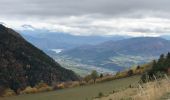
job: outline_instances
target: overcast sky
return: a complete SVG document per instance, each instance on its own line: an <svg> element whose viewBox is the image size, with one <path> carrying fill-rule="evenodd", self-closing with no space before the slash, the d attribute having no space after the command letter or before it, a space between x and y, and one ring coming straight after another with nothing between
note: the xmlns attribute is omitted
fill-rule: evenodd
<svg viewBox="0 0 170 100"><path fill-rule="evenodd" d="M0 0L0 23L17 30L30 30L39 29L52 31L59 32L64 32L77 35L122 35L143 36L147 36L170 35L170 0Z"/></svg>

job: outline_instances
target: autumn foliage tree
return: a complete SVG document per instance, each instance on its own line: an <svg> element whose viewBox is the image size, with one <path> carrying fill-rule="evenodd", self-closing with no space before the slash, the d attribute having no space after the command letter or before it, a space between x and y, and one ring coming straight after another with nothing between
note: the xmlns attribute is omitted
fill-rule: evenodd
<svg viewBox="0 0 170 100"><path fill-rule="evenodd" d="M84 82L85 80L87 84L91 79L91 75L88 75L84 77Z"/></svg>
<svg viewBox="0 0 170 100"><path fill-rule="evenodd" d="M96 80L99 76L97 71L95 70L93 70L91 74L91 78L93 79L94 83L96 83Z"/></svg>
<svg viewBox="0 0 170 100"><path fill-rule="evenodd" d="M133 69L132 71L131 69L127 72L128 76L132 76L133 74Z"/></svg>

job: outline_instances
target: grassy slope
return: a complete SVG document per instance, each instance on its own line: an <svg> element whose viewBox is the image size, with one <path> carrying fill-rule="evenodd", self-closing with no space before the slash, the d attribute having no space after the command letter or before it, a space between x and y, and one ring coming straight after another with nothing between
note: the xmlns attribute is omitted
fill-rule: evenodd
<svg viewBox="0 0 170 100"><path fill-rule="evenodd" d="M141 86L142 88L139 87L129 88L126 89L113 94L111 94L108 96L103 97L94 99L95 100L170 100L170 90L169 86L170 88L170 83L168 78L164 78L162 79L156 79L158 80L147 82L149 83L141 84Z"/></svg>
<svg viewBox="0 0 170 100"><path fill-rule="evenodd" d="M92 98L93 97L97 96L99 92L104 92L102 93L108 94L108 93L113 91L114 90L127 87L131 84L137 83L139 80L140 76L133 76L131 77L126 78L122 79L119 79L112 81L98 84L86 86L79 87L67 89L55 91L43 93L32 94L24 95L17 96L4 98L0 98L0 100L88 100Z"/></svg>
<svg viewBox="0 0 170 100"><path fill-rule="evenodd" d="M165 94L167 95L162 96L160 100L169 100L170 98L170 93Z"/></svg>

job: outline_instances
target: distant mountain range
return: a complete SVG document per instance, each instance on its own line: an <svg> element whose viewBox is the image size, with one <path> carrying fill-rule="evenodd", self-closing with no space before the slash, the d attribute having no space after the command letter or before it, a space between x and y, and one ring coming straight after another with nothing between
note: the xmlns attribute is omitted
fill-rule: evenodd
<svg viewBox="0 0 170 100"><path fill-rule="evenodd" d="M99 72L103 71L105 72L118 71L123 70L131 66L136 66L136 65L145 63L157 58L162 53L167 53L170 49L170 44L168 40L170 40L170 36L150 37L141 37L135 38L128 36L119 36L119 35L103 37L105 36L79 36L71 35L68 33L59 33L40 30L35 30L33 31L21 31L23 37L36 46L44 51L49 55L55 59L65 67L69 69L73 70L81 74L82 72L85 73L89 72L94 69L98 70Z"/></svg>
<svg viewBox="0 0 170 100"><path fill-rule="evenodd" d="M170 40L170 35L161 35L163 36L159 36L167 40Z"/></svg>
<svg viewBox="0 0 170 100"><path fill-rule="evenodd" d="M4 87L8 87L16 91L20 88L23 88L27 86L33 86L37 84L42 81L49 84L52 84L52 82L57 82L66 81L77 80L78 78L76 74L73 71L63 68L56 62L42 51L37 48L28 42L18 33L13 30L2 25L0 25L0 88Z"/></svg>
<svg viewBox="0 0 170 100"><path fill-rule="evenodd" d="M52 32L39 30L35 30L33 31L20 31L21 35L27 40L39 48L43 49L41 50L58 49L70 49L83 45L88 45L86 44L93 45L98 44L106 41L111 40L115 41L124 39L129 38L131 37L127 36L117 36L119 35L111 36L105 36L107 37L99 36L80 36L72 35L68 33L62 33Z"/></svg>
<svg viewBox="0 0 170 100"><path fill-rule="evenodd" d="M169 52L170 50L170 41L164 39L159 37L140 37L136 38L133 38L115 41L109 41L96 45L91 45L81 46L70 50L66 50L60 53L59 56L61 56L69 58L75 61L80 62L84 64L92 65L100 67L118 71L131 66L134 65L136 65L144 63L149 62L153 59L157 58L160 54Z"/></svg>

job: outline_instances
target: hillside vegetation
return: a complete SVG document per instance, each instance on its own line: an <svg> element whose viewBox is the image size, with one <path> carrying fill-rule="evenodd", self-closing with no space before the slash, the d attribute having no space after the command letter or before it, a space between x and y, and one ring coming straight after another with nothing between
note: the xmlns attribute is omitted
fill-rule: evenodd
<svg viewBox="0 0 170 100"><path fill-rule="evenodd" d="M133 85L137 84L140 79L140 76L131 76L133 77L124 78L111 81L97 84L88 85L72 88L65 89L54 91L41 93L31 94L24 94L24 95L8 97L0 98L0 100L91 100L98 95L99 92L101 92L105 94L109 94L114 92L112 91L117 91L126 88L128 88L130 84L134 84Z"/></svg>
<svg viewBox="0 0 170 100"><path fill-rule="evenodd" d="M156 78L154 77L161 78L163 74L168 73L169 75L170 71L170 53L169 53L165 56L164 54L160 55L159 59L158 60L154 60L152 63L152 65L148 71L143 75L141 79L142 79L143 83L144 82L147 80L152 80Z"/></svg>
<svg viewBox="0 0 170 100"><path fill-rule="evenodd" d="M26 86L30 86L32 87L43 81L45 83L49 85L50 85L54 82L58 82L74 80L78 80L77 76L73 71L63 68L56 62L42 51L26 41L20 34L11 29L7 28L4 26L0 25L0 75L0 95L2 94L5 89L9 88L13 90L18 94L22 90L26 88Z"/></svg>

